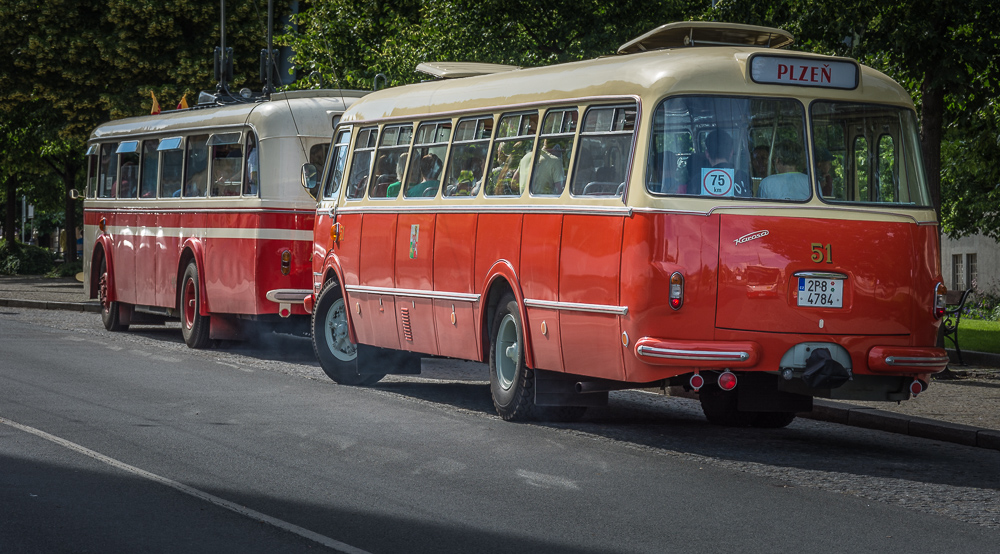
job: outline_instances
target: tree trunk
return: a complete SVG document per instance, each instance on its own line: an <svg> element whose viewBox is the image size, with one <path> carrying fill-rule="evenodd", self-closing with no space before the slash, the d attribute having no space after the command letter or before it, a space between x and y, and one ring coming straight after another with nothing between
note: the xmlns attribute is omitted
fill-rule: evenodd
<svg viewBox="0 0 1000 554"><path fill-rule="evenodd" d="M926 170L931 197L939 222L941 214L941 145L943 129L944 101L944 89L940 85L932 86L932 77L929 72L924 78L921 88L921 100L922 106L920 116L921 149Z"/></svg>
<svg viewBox="0 0 1000 554"><path fill-rule="evenodd" d="M13 175L9 175L6 180L6 214L4 226L3 238L10 244L14 242L17 235L15 224L15 216L17 209L17 178Z"/></svg>

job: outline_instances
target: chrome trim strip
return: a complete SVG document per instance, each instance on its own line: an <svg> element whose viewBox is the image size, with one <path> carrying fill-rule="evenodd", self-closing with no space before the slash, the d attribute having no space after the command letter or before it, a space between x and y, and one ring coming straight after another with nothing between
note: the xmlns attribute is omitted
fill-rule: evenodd
<svg viewBox="0 0 1000 554"><path fill-rule="evenodd" d="M390 213L520 213L586 215L628 217L632 216L633 208L625 206L580 206L564 205L512 204L490 205L479 202L474 204L446 205L393 204L385 206L361 205L344 205L337 209L337 214Z"/></svg>
<svg viewBox="0 0 1000 554"><path fill-rule="evenodd" d="M936 226L940 224L936 221L919 221L912 215L903 213L830 206L826 205L797 204L793 205L773 205L761 200L761 203L732 205L726 206L714 206L706 211L690 209L656 208L650 207L634 207L633 210L638 213L660 213L709 216L717 211L730 210L792 210L825 211L839 213L847 212L868 215L888 216L908 219L917 225L928 226ZM684 200L691 200L691 197L670 197ZM655 198L665 198L660 195ZM926 208L919 209L927 211ZM692 197L696 199L700 197Z"/></svg>
<svg viewBox="0 0 1000 554"><path fill-rule="evenodd" d="M311 295L313 291L308 289L275 289L267 292L265 296L267 300L277 303L285 303L300 304L304 303L304 298Z"/></svg>
<svg viewBox="0 0 1000 554"><path fill-rule="evenodd" d="M734 351L736 352L687 350L659 348L644 345L637 348L638 355L660 358L686 360L717 361L747 361L751 355L747 352Z"/></svg>
<svg viewBox="0 0 1000 554"><path fill-rule="evenodd" d="M424 298L436 300L444 300L466 302L478 302L482 295L477 294L460 293L407 289L402 289L382 287L362 286L345 286L347 293L362 293L392 295L401 297Z"/></svg>
<svg viewBox="0 0 1000 554"><path fill-rule="evenodd" d="M906 357L890 356L885 358L886 365L891 366L905 366L928 367L936 367L949 363L949 357Z"/></svg>
<svg viewBox="0 0 1000 554"><path fill-rule="evenodd" d="M623 316L627 315L628 311L628 306L616 306L574 303L526 299L523 304L527 307L552 309L556 310L594 313L609 314Z"/></svg>
<svg viewBox="0 0 1000 554"><path fill-rule="evenodd" d="M129 208L117 207L113 208L93 207L84 208L84 212L104 214L118 213L127 214L139 214L143 213L156 214L163 213L176 214L193 213L198 214L207 213L216 214L220 213L233 214L270 214L293 215L314 215L316 210L308 209L284 208L264 208L260 209L248 208L218 208L214 207L184 208L167 208L158 206Z"/></svg>
<svg viewBox="0 0 1000 554"><path fill-rule="evenodd" d="M838 280L844 280L848 279L848 276L844 274L831 272L811 271L800 271L793 274L794 277L814 278Z"/></svg>

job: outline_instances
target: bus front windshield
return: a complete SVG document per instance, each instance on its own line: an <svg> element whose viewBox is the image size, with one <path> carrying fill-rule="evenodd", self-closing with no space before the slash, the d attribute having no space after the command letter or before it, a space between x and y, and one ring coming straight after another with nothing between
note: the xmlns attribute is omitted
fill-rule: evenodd
<svg viewBox="0 0 1000 554"><path fill-rule="evenodd" d="M729 97L688 96L669 98L660 103L655 112L646 168L646 187L649 192L658 195L679 195L742 199L755 198L784 201L805 201L811 197L811 172L807 154L804 110L800 102L788 99Z"/></svg>

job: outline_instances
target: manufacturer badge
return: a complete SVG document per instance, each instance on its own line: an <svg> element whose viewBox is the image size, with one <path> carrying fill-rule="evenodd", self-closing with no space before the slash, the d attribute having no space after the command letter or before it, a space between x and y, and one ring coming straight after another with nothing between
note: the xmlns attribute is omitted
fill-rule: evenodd
<svg viewBox="0 0 1000 554"><path fill-rule="evenodd" d="M769 231L767 230L760 231L749 233L738 238L734 240L734 244L739 245L748 242L752 240L758 239L769 235Z"/></svg>

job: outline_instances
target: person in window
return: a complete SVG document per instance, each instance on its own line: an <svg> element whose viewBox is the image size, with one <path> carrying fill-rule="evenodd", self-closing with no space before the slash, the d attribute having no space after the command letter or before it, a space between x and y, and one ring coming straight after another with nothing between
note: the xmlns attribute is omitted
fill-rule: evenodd
<svg viewBox="0 0 1000 554"><path fill-rule="evenodd" d="M390 198L394 198L398 196L401 186L401 182L408 158L408 153L400 153L397 159L396 166L395 181L389 184L387 188L386 197Z"/></svg>
<svg viewBox="0 0 1000 554"><path fill-rule="evenodd" d="M767 177L769 173L768 169L769 147L761 145L754 148L751 154L751 164L753 176L754 178L761 179Z"/></svg>
<svg viewBox="0 0 1000 554"><path fill-rule="evenodd" d="M440 159L435 154L427 154L421 158L419 162L420 182L413 185L407 190L406 197L435 196L440 183L438 179L442 165Z"/></svg>
<svg viewBox="0 0 1000 554"><path fill-rule="evenodd" d="M118 198L134 198L136 195L136 186L138 165L132 162L128 162L122 165L120 175L118 186Z"/></svg>
<svg viewBox="0 0 1000 554"><path fill-rule="evenodd" d="M751 196L750 180L747 172L741 169L736 170L733 163L734 151L734 143L732 137L725 131L718 128L708 133L705 140L705 149L701 158L694 158L695 165L691 169L690 177L694 186L688 189L693 194L706 194L703 185L706 170L713 169L732 169L733 187L732 196Z"/></svg>
<svg viewBox="0 0 1000 554"><path fill-rule="evenodd" d="M803 200L808 199L810 194L808 176L802 172L803 164L803 152L801 146L787 140L779 142L775 150L774 163L775 173L761 181L759 192L760 198L790 200Z"/></svg>
<svg viewBox="0 0 1000 554"><path fill-rule="evenodd" d="M533 194L557 195L561 193L565 182L565 174L562 157L562 149L558 142L550 139L543 139L541 148L534 169L532 189ZM518 173L520 186L523 191L527 185L527 179L532 156L530 151L520 159Z"/></svg>
<svg viewBox="0 0 1000 554"><path fill-rule="evenodd" d="M818 147L815 154L816 162L816 173L821 192L824 197L830 197L834 195L833 178L831 173L832 167L833 157L829 150L822 147Z"/></svg>

